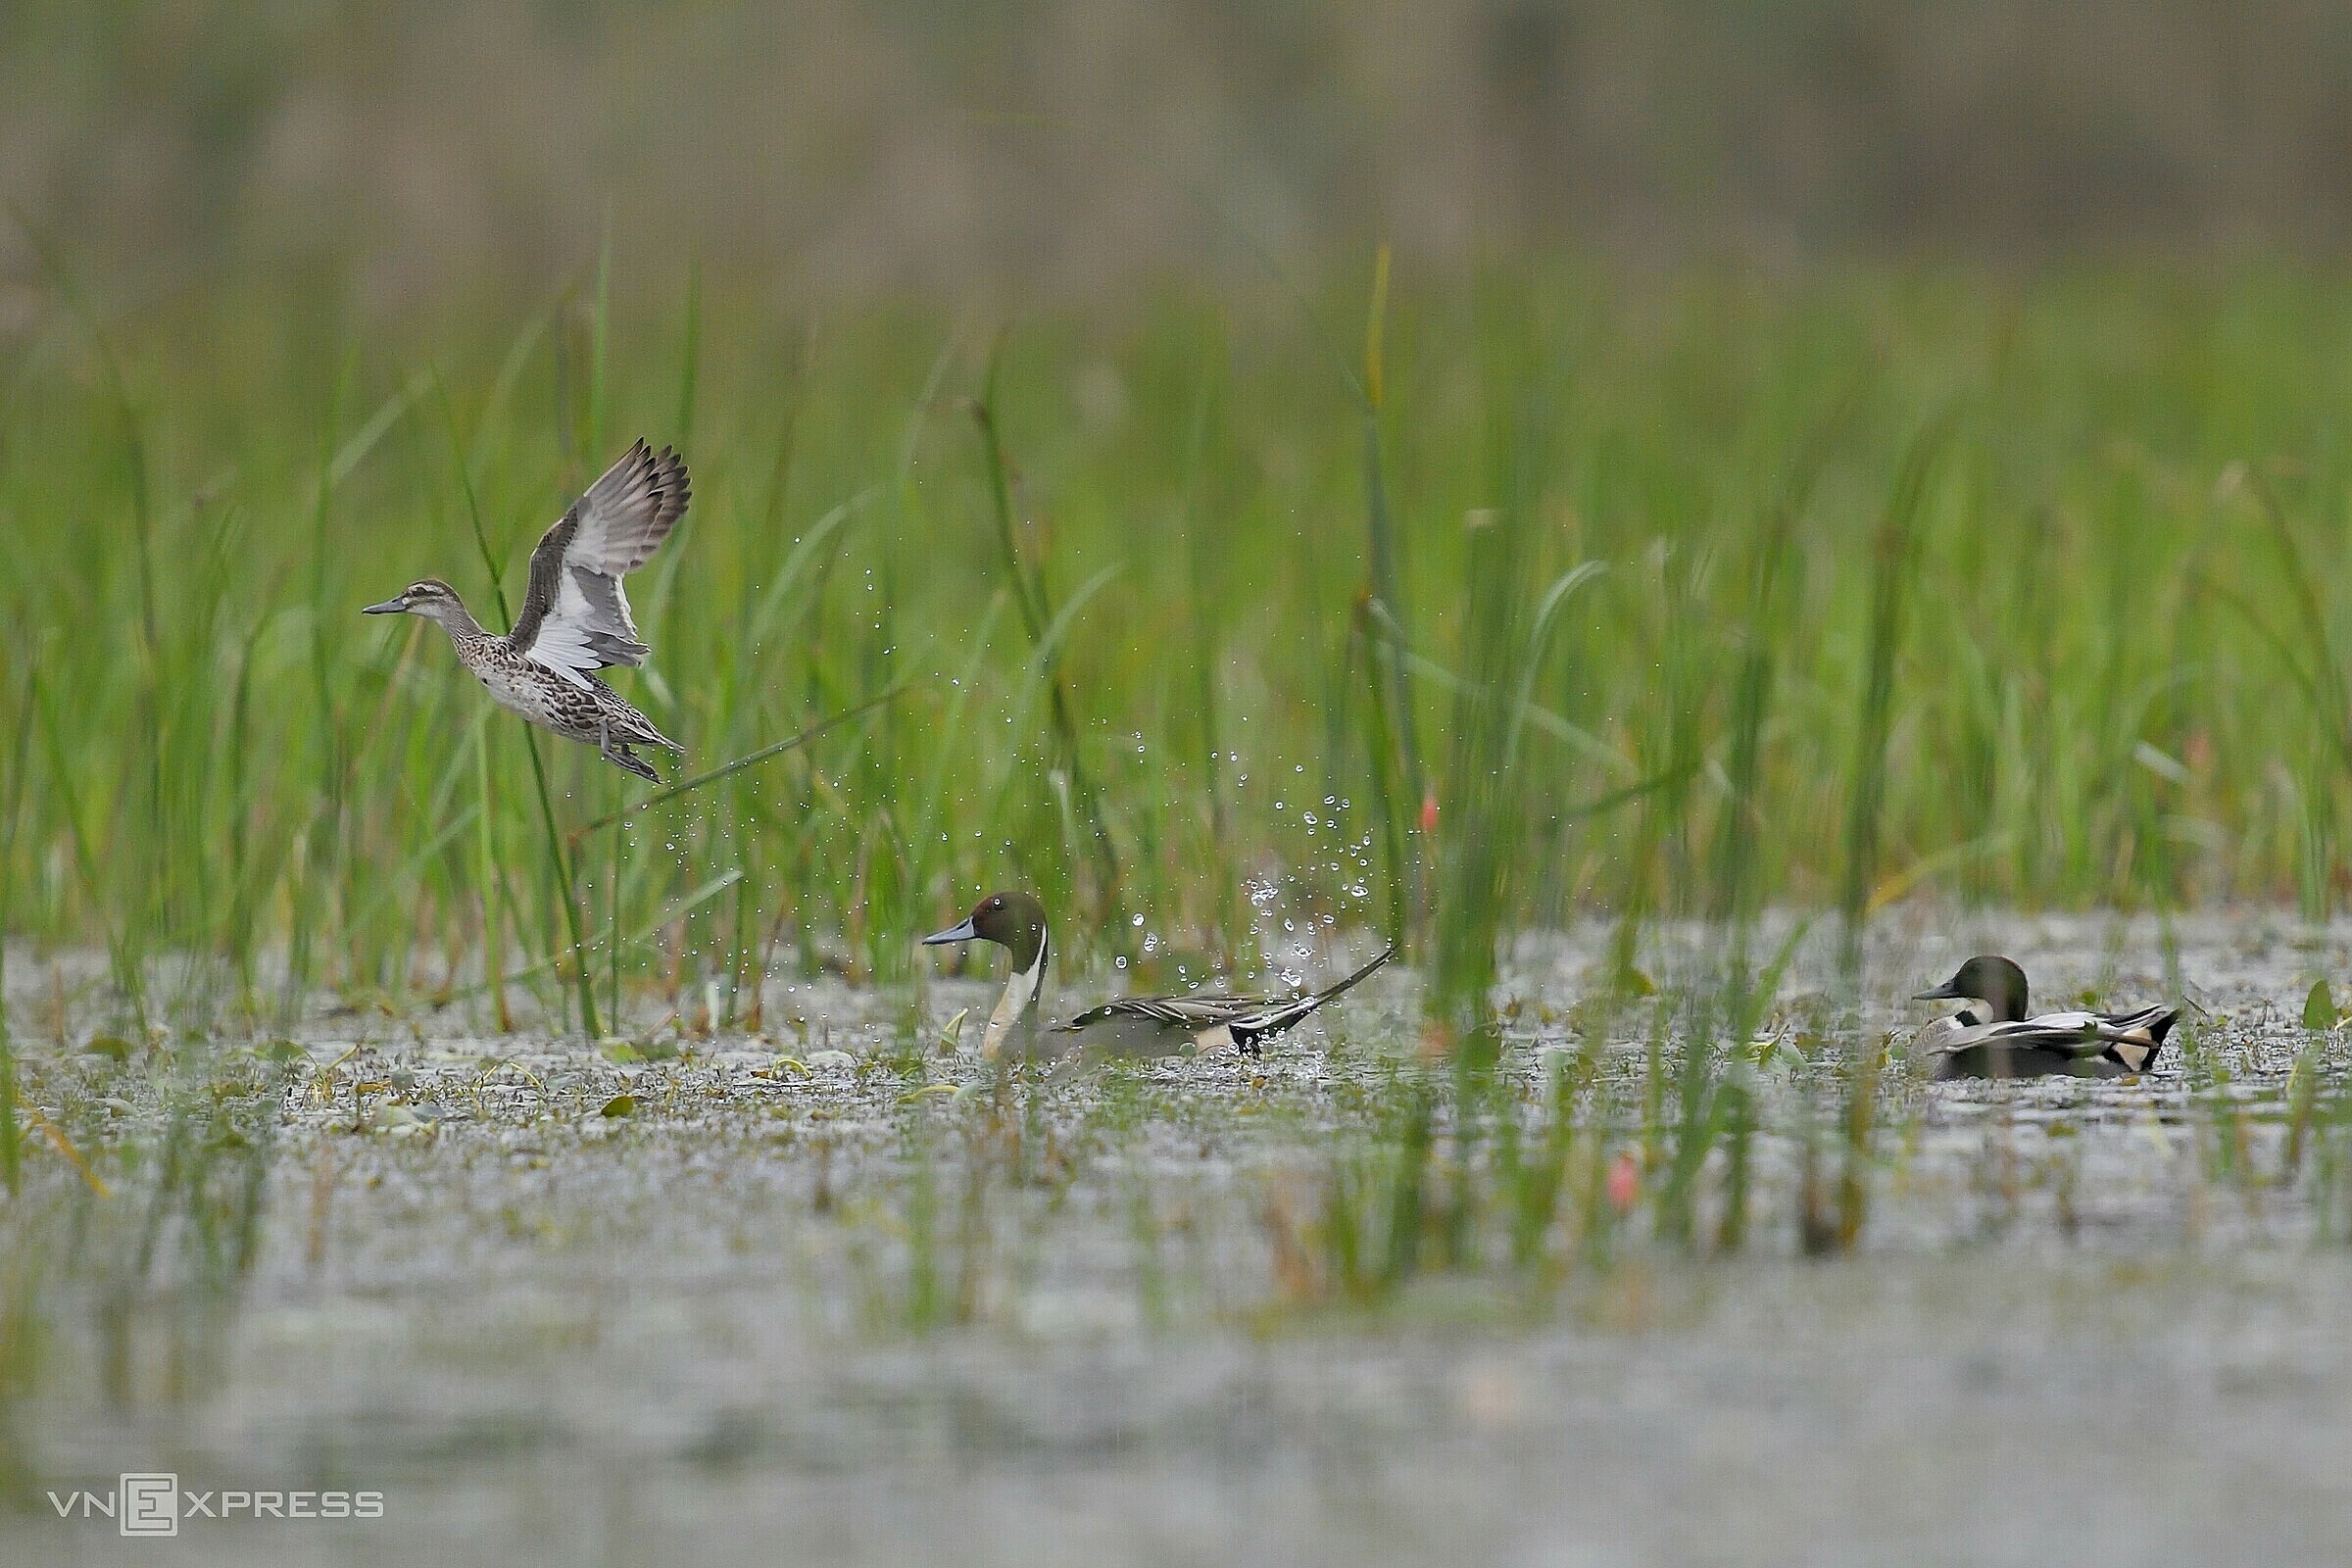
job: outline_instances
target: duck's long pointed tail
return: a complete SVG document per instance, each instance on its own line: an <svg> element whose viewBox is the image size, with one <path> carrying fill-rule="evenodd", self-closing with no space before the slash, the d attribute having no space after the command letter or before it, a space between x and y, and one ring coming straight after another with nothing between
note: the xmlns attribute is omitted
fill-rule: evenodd
<svg viewBox="0 0 2352 1568"><path fill-rule="evenodd" d="M1395 957L1396 950L1392 944L1361 968L1322 991L1313 998L1313 1006L1318 1007L1335 999L1367 978Z"/></svg>
<svg viewBox="0 0 2352 1568"><path fill-rule="evenodd" d="M1396 956L1396 948L1392 945L1361 968L1322 991L1296 1000L1248 1022L1236 1021L1232 1027L1236 1041L1248 1047L1293 1028L1326 1004L1358 984Z"/></svg>

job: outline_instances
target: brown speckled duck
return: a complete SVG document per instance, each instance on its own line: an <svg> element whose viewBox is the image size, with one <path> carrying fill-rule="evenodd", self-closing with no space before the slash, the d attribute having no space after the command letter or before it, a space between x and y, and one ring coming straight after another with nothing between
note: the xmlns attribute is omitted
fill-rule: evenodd
<svg viewBox="0 0 2352 1568"><path fill-rule="evenodd" d="M596 746L603 759L652 783L661 776L630 749L638 744L682 753L648 717L598 679L594 671L613 665L642 665L651 651L639 638L620 580L650 558L682 515L689 502L688 470L674 450L654 451L641 439L570 507L534 549L522 608L512 629L502 637L484 631L450 585L432 577L414 582L394 599L365 607L365 614L413 613L442 625L460 660L500 705L566 739Z"/></svg>

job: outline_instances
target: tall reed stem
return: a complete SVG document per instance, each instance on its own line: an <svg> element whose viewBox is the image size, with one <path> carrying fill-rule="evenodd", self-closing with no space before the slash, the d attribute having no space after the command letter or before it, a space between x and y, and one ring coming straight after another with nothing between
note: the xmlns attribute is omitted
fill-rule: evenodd
<svg viewBox="0 0 2352 1568"><path fill-rule="evenodd" d="M1057 648L1047 643L1054 612L1041 571L1033 573L1022 561L1015 536L1008 463L1004 448L997 411L1002 343L991 354L981 397L971 408L981 435L998 543L1031 647L1044 657L1051 715L1069 779L1071 796L1091 843L1100 884L1098 891L1100 924L1115 943L1126 941L1120 861L1096 789L1087 770Z"/></svg>
<svg viewBox="0 0 2352 1568"><path fill-rule="evenodd" d="M528 752L545 839L572 947L572 981L583 1030L593 1040L604 1033L595 999L593 978L588 965L585 924L576 894L571 858L557 825L536 730L526 725L522 734ZM503 588L503 570L487 539L465 447L460 438L452 406L436 372L434 383L466 502L472 534L496 601L502 633L512 626L511 609Z"/></svg>

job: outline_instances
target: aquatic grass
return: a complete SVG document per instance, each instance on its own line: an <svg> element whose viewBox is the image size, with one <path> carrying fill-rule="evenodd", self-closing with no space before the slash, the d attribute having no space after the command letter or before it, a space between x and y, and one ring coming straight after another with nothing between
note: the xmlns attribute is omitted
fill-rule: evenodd
<svg viewBox="0 0 2352 1568"><path fill-rule="evenodd" d="M11 1189L11 1200L0 1212L0 1506L20 1504L30 1497L37 1469L37 1438L23 1408L39 1389L49 1365L55 1304L49 1287L60 1265L59 1253L66 1237L55 1194L33 1195Z"/></svg>
<svg viewBox="0 0 2352 1568"><path fill-rule="evenodd" d="M2295 826L2293 861L2299 908L2307 923L2323 923L2338 900L2335 885L2337 799L2344 779L2352 774L2352 688L2335 651L2328 618L2321 604L2320 590L2280 497L2259 468L2240 464L2228 470L2216 491L2225 505L2239 492L2250 494L2265 524L2286 602L2296 621L2291 642L2253 602L2228 585L2200 574L2190 580L2201 591L2211 594L2239 618L2299 694L2311 722L2329 743L2333 755L2302 756L2278 779Z"/></svg>
<svg viewBox="0 0 2352 1568"><path fill-rule="evenodd" d="M1465 518L1468 540L1462 595L1468 633L1463 679L1455 692L1445 789L1436 825L1423 818L1423 834L1440 827L1427 1007L1441 1047L1449 1051L1483 1038L1483 1058L1493 1057L1491 992L1496 973L1496 949L1517 890L1510 884L1529 796L1522 743L1527 709L1554 618L1576 588L1597 573L1586 563L1557 577L1539 601L1526 587L1539 571L1534 508L1542 487L1536 432L1551 418L1549 389L1527 384L1504 391L1510 406L1495 412L1490 488L1495 504Z"/></svg>
<svg viewBox="0 0 2352 1568"><path fill-rule="evenodd" d="M137 1297L160 1286L165 1293L172 1343L159 1395L168 1402L183 1402L205 1393L219 1377L228 1332L259 1254L265 1187L281 1123L276 1113L290 1079L286 1067L240 1066L227 1060L196 1064L189 1087L166 1090L172 1102L161 1152L149 1163L155 1174L134 1250L100 1260L99 1299L108 1331L108 1389L121 1408L136 1402L126 1340Z"/></svg>
<svg viewBox="0 0 2352 1568"><path fill-rule="evenodd" d="M1224 784L1224 727L1219 670L1223 610L1211 565L1216 528L1204 514L1200 493L1215 402L1216 380L1203 375L1198 392L1184 463L1184 475L1178 498L1188 576L1187 597L1198 739L1197 760L1210 844L1229 843L1229 810ZM1233 924L1238 917L1237 869L1229 857L1213 857L1209 931L1223 960L1230 962L1234 953Z"/></svg>
<svg viewBox="0 0 2352 1568"><path fill-rule="evenodd" d="M572 856L559 834L537 731L527 726L521 732L528 757L548 853L548 860L571 942L574 992L582 1030L593 1040L604 1035L596 1005L593 980L588 966L586 932ZM492 589L502 634L512 626L513 614L503 586L503 567L488 542L466 454L459 438L454 410L436 369L433 380L452 454L455 459L471 533ZM603 324L601 285L596 378L601 400ZM412 643L420 634L412 628Z"/></svg>
<svg viewBox="0 0 2352 1568"><path fill-rule="evenodd" d="M1362 622L1374 636L1384 640L1386 657L1367 660L1376 748L1371 754L1374 793L1389 850L1391 904L1388 939L1412 952L1425 919L1423 856L1411 822L1425 835L1429 808L1410 666L1404 655L1410 643L1398 532L1389 500L1383 428L1386 412L1386 336L1393 251L1385 242L1376 253L1360 382L1349 376L1348 385L1360 406L1363 431L1362 485L1368 551L1368 579L1364 590Z"/></svg>
<svg viewBox="0 0 2352 1568"><path fill-rule="evenodd" d="M12 1199L19 1193L21 1177L21 1136L18 1113L18 1071L7 998L7 935L11 926L15 864L13 852L24 796L33 723L33 711L28 689L16 705L18 717L5 794L0 794L0 1184ZM26 664L21 676L15 667L0 674L28 688L34 675ZM10 663L24 665L21 654Z"/></svg>
<svg viewBox="0 0 2352 1568"><path fill-rule="evenodd" d="M2321 1106L2323 1079L2328 1076L2329 1038L2341 1021L2326 977L2315 982L2307 995L2301 1022L2306 1037L2295 1054L2284 1091L2287 1131L2280 1156L2281 1181L2291 1184L2300 1176Z"/></svg>
<svg viewBox="0 0 2352 1568"><path fill-rule="evenodd" d="M2341 1068L2333 1066L2316 1043L2296 1064L2299 1073L2309 1064L2317 1070L2304 1072L2300 1083L2290 1086L2290 1097L2298 1092L2308 1100L2309 1111L2298 1111L2310 1130L2308 1189L2311 1199L2314 1233L2319 1241L2352 1245L2352 1096ZM2299 1166L2288 1165L2289 1178L2299 1174Z"/></svg>
<svg viewBox="0 0 2352 1568"><path fill-rule="evenodd" d="M1126 941L1120 859L1086 763L1068 687L1060 666L1060 633L1075 606L1091 595L1083 590L1057 614L1041 570L1026 565L1015 535L1011 472L1001 427L999 391L1003 342L992 348L981 393L971 408L981 438L991 514L1005 579L1019 612L1045 691L1066 789L1083 825L1096 863L1095 914L1115 945Z"/></svg>
<svg viewBox="0 0 2352 1568"><path fill-rule="evenodd" d="M1838 1246L1843 1251L1854 1248L1865 1224L1875 1145L1883 1047L1862 1025L1859 1014L1863 927L1880 854L1896 661L1915 574L1929 481L1951 426L1948 415L1929 422L1909 443L1874 535L1865 680L1859 701L1845 828L1845 853L1839 904L1841 918L1839 966L1846 992L1846 1079L1838 1203Z"/></svg>
<svg viewBox="0 0 2352 1568"><path fill-rule="evenodd" d="M245 1287L260 1261L264 1231L266 1179L272 1166L292 1071L286 1060L188 1040L89 1077L54 1065L32 1093L55 1107L56 1119L28 1107L59 1157L31 1170L0 1215L0 1492L36 1465L36 1435L18 1418L19 1403L70 1369L116 1409L191 1402L217 1386ZM136 1113L116 1119L123 1095L139 1102Z"/></svg>
<svg viewBox="0 0 2352 1568"><path fill-rule="evenodd" d="M1714 1244L1735 1250L1744 1242L1754 1102L1736 1054L1745 1050L1806 927L1801 922L1761 978L1750 974L1749 934L1757 912L1754 885L1755 848L1767 830L1757 800L1766 727L1774 701L1792 537L1835 441L1852 416L1850 395L1799 451L1780 491L1766 505L1747 567L1750 583L1729 721L1728 760L1721 779L1727 801L1715 826L1707 920L1722 951L1713 980L1694 988L1689 1003L1678 1076L1674 1157L1657 1206L1659 1231L1684 1248L1698 1245L1699 1174L1719 1143L1728 1146L1727 1194ZM1655 1149L1662 1027L1651 1036L1648 1139Z"/></svg>
<svg viewBox="0 0 2352 1568"><path fill-rule="evenodd" d="M1527 1070L1396 1071L1376 1086L1337 1151L1304 1182L1296 1171L1275 1171L1252 1206L1271 1251L1274 1310L1383 1309L1394 1305L1420 1280L1485 1281L1538 1314L1548 1309L1571 1274L1604 1274L1617 1260L1616 1236L1626 1212L1613 1187L1624 1110L1583 1057L1555 1053Z"/></svg>
<svg viewBox="0 0 2352 1568"><path fill-rule="evenodd" d="M33 715L11 863L15 936L113 952L116 1004L172 1014L289 1007L342 987L397 1005L443 983L416 955L596 949L597 1021L623 996L716 969L754 1005L762 960L902 974L914 914L1018 876L1068 907L1104 880L1087 797L1115 850L1125 904L1168 946L1207 929L1251 882L1298 928L1404 918L1418 861L1434 912L1476 802L1449 799L1460 732L1502 668L1501 707L1524 685L1521 804L1487 834L1498 930L1596 913L1721 914L1727 887L1742 907L1843 908L1868 684L1873 530L1915 410L1970 377L1987 318L1967 279L1871 273L1733 288L1698 274L1638 280L1535 264L1500 270L1485 305L1523 352L1490 352L1451 285L1395 265L1378 314L1379 416L1240 299L1143 298L1115 320L1044 314L996 362L991 414L1053 526L1014 534L1022 571L1060 585L1045 617L1087 789L1007 794L1001 782L1064 752L1019 613L989 470L967 424L930 417L956 334L937 313L900 303L839 314L816 335L716 272L640 277L607 274L601 392L590 290L520 317L469 306L422 356L403 322L310 313L294 333L268 280L214 283L142 307L135 335L108 323L145 454L145 520L107 375L52 288L40 339L11 366L0 514L19 547L0 582L42 688L0 691ZM2007 325L2019 352L1984 372L1916 538L1912 625L1888 675L1880 844L1863 907L1940 894L2027 906L2328 899L2344 877L2346 770L2308 609L2340 650L2336 562L2317 548L2343 458L2311 434L2328 390L2286 346L2343 330L2343 311L2310 278L2153 283L2125 270L2092 312L2078 291L2022 282ZM485 708L432 649L355 629L351 612L393 579L503 547L563 504L600 398L608 435L691 416L696 510L644 602L658 676L703 754L721 758L919 671L938 695L641 819L617 871L599 846L594 932L569 932L543 839L608 802L594 758L541 750L548 810L520 781L527 735L495 714L453 775ZM1521 623L1563 571L1592 562L1538 654L1487 652L1494 534L1460 520L1495 501L1494 416L1524 390L1526 363L1574 366L1523 438ZM1847 419L1784 545L1762 634L1752 603L1786 477L1866 367L1871 404ZM612 940L735 866L748 873L660 953ZM2214 502L2215 477L2242 459L2295 524L2298 556L2242 547L2272 529L2251 482ZM1372 592L1371 434L1401 609ZM1409 714L1442 810L1428 839L1400 763ZM154 680L122 650L146 622L138 533L156 562ZM1329 797L1346 832L1309 839L1289 813ZM2322 701L2276 703L2285 646ZM2216 365L2195 349L2226 318L2249 339ZM1666 781L1613 813L1579 808L1647 780ZM465 836L417 855L469 808Z"/></svg>
<svg viewBox="0 0 2352 1568"><path fill-rule="evenodd" d="M1433 1198L1436 1099L1432 1086L1408 1080L1392 1088L1379 1108L1376 1134L1331 1161L1316 1183L1310 1208L1296 1209L1280 1187L1260 1205L1261 1221L1275 1250L1277 1273L1293 1305L1341 1300L1363 1306L1387 1298L1421 1270L1437 1210Z"/></svg>
<svg viewBox="0 0 2352 1568"><path fill-rule="evenodd" d="M1865 681L1859 695L1844 829L1844 852L1838 906L1842 917L1840 965L1852 983L1859 973L1864 921L1880 857L1887 774L1886 745L1893 712L1895 670L1907 607L1918 568L1919 522L1930 476L1949 429L1948 418L1932 422L1911 440L1873 536Z"/></svg>

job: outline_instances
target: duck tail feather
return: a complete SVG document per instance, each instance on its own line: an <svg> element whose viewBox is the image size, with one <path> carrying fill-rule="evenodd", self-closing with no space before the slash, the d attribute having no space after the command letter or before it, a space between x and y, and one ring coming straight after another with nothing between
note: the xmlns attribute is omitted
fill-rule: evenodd
<svg viewBox="0 0 2352 1568"><path fill-rule="evenodd" d="M1371 975L1395 956L1396 949L1392 944L1366 965L1322 991L1293 1000L1253 1016L1229 1020L1235 1041L1247 1051L1253 1052L1259 1042L1283 1034Z"/></svg>
<svg viewBox="0 0 2352 1568"><path fill-rule="evenodd" d="M2145 1072L2153 1067L2180 1014L2179 1007L2152 1007L2118 1021L2122 1026L2109 1035L2104 1055L2133 1073Z"/></svg>
<svg viewBox="0 0 2352 1568"><path fill-rule="evenodd" d="M2152 1049L2163 1045L2180 1015L2180 1008L2156 1005L2129 1014L2107 1016L2099 1021L2099 1033L2102 1038L2113 1041L2146 1044Z"/></svg>
<svg viewBox="0 0 2352 1568"><path fill-rule="evenodd" d="M1315 996L1314 1004L1318 1007L1340 996L1364 980L1394 958L1396 949L1392 945L1385 949L1368 963Z"/></svg>

